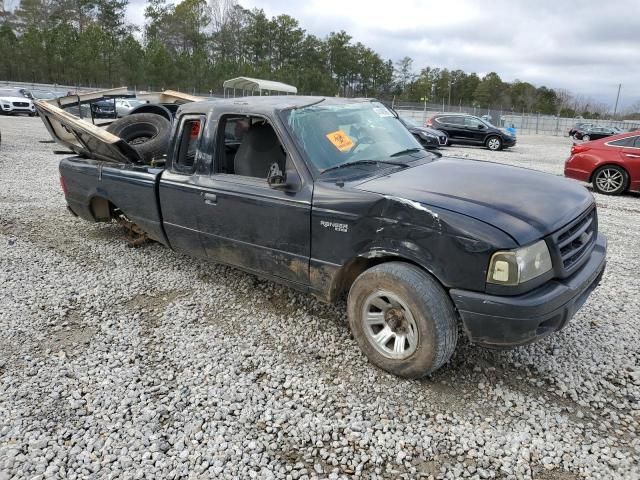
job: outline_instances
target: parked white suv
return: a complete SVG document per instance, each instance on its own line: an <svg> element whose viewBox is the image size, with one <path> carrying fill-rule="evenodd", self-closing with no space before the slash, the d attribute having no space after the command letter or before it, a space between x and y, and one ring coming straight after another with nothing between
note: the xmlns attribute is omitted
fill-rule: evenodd
<svg viewBox="0 0 640 480"><path fill-rule="evenodd" d="M32 100L21 95L19 91L11 89L0 89L0 113L5 114L14 114L23 113L33 117L37 114Z"/></svg>
<svg viewBox="0 0 640 480"><path fill-rule="evenodd" d="M117 116L120 117L127 115L135 108L148 102L134 98L123 98L121 99L116 99L116 108Z"/></svg>

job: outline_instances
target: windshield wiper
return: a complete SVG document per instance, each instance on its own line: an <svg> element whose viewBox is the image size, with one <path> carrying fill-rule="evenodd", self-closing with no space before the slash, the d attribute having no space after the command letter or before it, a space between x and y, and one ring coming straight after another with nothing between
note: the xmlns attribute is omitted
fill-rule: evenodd
<svg viewBox="0 0 640 480"><path fill-rule="evenodd" d="M415 148L410 148L403 150L400 151L390 155L390 157L395 157L403 155L410 153L413 153L418 152L424 150L423 148L419 148L413 147Z"/></svg>
<svg viewBox="0 0 640 480"><path fill-rule="evenodd" d="M322 175L327 172L351 166L361 164L359 165L366 164L386 164L403 167L405 168L410 166L404 163L390 161L380 160L358 160L356 161L348 162L328 168L322 171Z"/></svg>

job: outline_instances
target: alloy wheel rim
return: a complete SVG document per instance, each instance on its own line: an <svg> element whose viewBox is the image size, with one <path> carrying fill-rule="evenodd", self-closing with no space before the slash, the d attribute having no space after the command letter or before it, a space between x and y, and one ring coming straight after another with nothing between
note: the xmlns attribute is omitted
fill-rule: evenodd
<svg viewBox="0 0 640 480"><path fill-rule="evenodd" d="M496 150L499 146L499 142L496 138L489 140L489 148L493 150Z"/></svg>
<svg viewBox="0 0 640 480"><path fill-rule="evenodd" d="M408 306L396 295L386 290L377 290L366 298L363 305L362 316L363 330L368 341L380 354L389 359L402 360L411 356L417 349L419 335L416 322Z"/></svg>
<svg viewBox="0 0 640 480"><path fill-rule="evenodd" d="M612 192L616 191L621 188L623 181L623 176L621 172L615 169L603 169L598 175L596 182L599 189L605 192Z"/></svg>

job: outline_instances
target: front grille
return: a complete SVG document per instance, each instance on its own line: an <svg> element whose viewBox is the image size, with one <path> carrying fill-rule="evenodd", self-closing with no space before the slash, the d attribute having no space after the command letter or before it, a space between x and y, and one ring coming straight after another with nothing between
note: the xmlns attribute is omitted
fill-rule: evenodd
<svg viewBox="0 0 640 480"><path fill-rule="evenodd" d="M440 145L446 145L447 141L447 137L445 136L440 136L439 138L438 136Z"/></svg>
<svg viewBox="0 0 640 480"><path fill-rule="evenodd" d="M29 103L27 102L12 102L13 106L17 107L21 107L24 108L29 107Z"/></svg>
<svg viewBox="0 0 640 480"><path fill-rule="evenodd" d="M598 229L596 208L592 207L591 209L552 235L551 240L553 247L554 264L558 270L559 277L565 277L570 275L586 261L593 248L596 240Z"/></svg>

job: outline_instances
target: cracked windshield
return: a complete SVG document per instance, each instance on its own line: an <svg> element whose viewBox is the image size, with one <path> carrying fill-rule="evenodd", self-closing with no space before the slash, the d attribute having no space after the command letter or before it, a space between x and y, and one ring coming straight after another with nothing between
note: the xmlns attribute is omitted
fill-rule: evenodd
<svg viewBox="0 0 640 480"><path fill-rule="evenodd" d="M359 103L324 105L320 104L286 112L289 127L315 167L322 171L348 163L367 161L390 161L393 154L421 149L420 145L389 109L379 102L361 102Z"/></svg>

